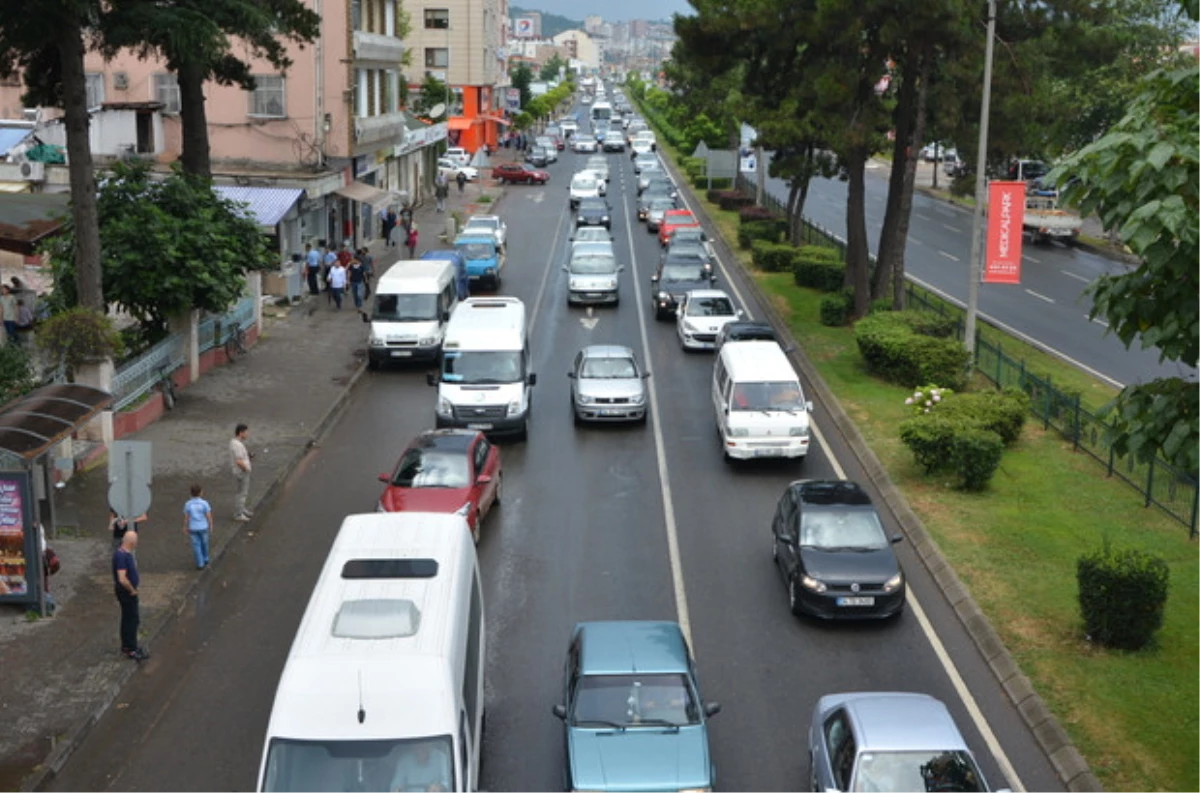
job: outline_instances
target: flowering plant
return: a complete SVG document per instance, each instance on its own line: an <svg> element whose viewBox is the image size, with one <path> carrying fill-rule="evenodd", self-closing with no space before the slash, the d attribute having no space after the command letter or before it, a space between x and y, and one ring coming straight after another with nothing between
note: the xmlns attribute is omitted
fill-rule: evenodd
<svg viewBox="0 0 1200 793"><path fill-rule="evenodd" d="M921 415L930 413L932 409L944 399L954 393L950 388L941 388L931 384L917 389L905 400L905 404L911 406L915 415Z"/></svg>

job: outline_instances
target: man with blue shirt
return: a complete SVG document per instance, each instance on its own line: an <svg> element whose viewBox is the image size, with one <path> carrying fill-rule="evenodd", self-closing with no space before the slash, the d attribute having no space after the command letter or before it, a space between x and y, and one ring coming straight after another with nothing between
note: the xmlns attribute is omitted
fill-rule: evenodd
<svg viewBox="0 0 1200 793"><path fill-rule="evenodd" d="M184 523L184 533L190 538L198 571L202 570L209 564L209 541L213 523L211 507L207 501L202 497L203 491L201 485L192 485L191 490L192 498L184 504L183 512L185 516Z"/></svg>
<svg viewBox="0 0 1200 793"><path fill-rule="evenodd" d="M114 553L112 559L112 569L115 593L121 608L120 635L122 654L138 662L149 658L149 653L138 645L138 632L140 621L138 590L140 580L135 555L139 534L135 531L126 531L123 536L121 545Z"/></svg>
<svg viewBox="0 0 1200 793"><path fill-rule="evenodd" d="M310 242L306 246L305 262L306 278L311 296L319 296L320 292L318 282L318 277L321 265L321 255L320 251L314 248Z"/></svg>

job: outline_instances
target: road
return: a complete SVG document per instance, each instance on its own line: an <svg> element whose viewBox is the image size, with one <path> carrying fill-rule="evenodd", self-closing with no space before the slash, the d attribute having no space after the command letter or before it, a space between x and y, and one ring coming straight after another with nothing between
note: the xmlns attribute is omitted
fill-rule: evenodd
<svg viewBox="0 0 1200 793"><path fill-rule="evenodd" d="M984 315L1033 340L1118 387L1162 377L1182 376L1194 380L1197 372L1190 367L1158 362L1157 349L1142 350L1137 342L1128 351L1101 319L1087 319L1093 303L1085 291L1099 276L1128 273L1128 266L1098 255L1056 243L1035 246L1026 239L1022 259L1022 283L1018 285L980 284L978 310ZM919 283L932 287L965 305L973 212L920 193L915 193L905 260L907 273ZM833 179L814 179L804 208L804 216L845 238L846 227L846 183ZM888 183L885 169L869 170L865 181L867 229L872 252L876 250L884 215ZM788 191L785 181L768 177L767 192L786 203Z"/></svg>
<svg viewBox="0 0 1200 793"><path fill-rule="evenodd" d="M483 788L490 790L549 790L562 788L562 724L552 716L570 629L576 621L598 619L680 619L691 636L704 696L725 706L710 726L720 789L790 790L807 784L805 733L815 699L831 691L896 689L928 692L946 702L993 785L1040 790L1062 789L1054 772L910 548L897 546L910 584L910 610L887 624L829 625L793 618L770 558L769 518L786 483L798 477L864 476L834 437L830 451L818 446L802 465L730 466L721 461L708 395L712 356L681 352L672 325L656 323L648 312L650 275L658 255L657 241L636 221L630 159L611 154L616 247L625 264L620 307L587 312L566 306L563 264L570 225L566 188L576 157L568 152L553 166L548 187L510 187L498 210L508 221L510 250L503 290L526 301L532 324L532 355L539 378L528 442L504 444L505 502L486 522L480 547L488 630ZM61 790L216 790L253 788L277 678L322 562L344 514L372 511L381 488L375 474L389 469L409 438L432 424L433 393L420 371L384 371L369 374L328 438L297 470L277 501L222 559L217 571L54 783ZM566 372L577 349L595 341L633 346L652 371L652 418L646 427L574 429L570 415ZM719 286L729 287L753 316L763 316L741 280L721 270ZM957 689L943 657L964 683ZM824 406L816 405L815 421L820 428ZM899 529L885 514L888 532Z"/></svg>

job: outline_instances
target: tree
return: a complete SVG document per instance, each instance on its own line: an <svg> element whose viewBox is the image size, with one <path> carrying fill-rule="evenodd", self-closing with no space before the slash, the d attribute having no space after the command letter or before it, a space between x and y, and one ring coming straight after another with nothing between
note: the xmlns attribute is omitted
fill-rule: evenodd
<svg viewBox="0 0 1200 793"><path fill-rule="evenodd" d="M98 201L103 258L104 287L111 300L134 316L152 336L164 333L168 319L195 308L212 312L224 312L241 294L245 286L244 273L277 267L255 222L238 205L217 195L204 178L184 173L177 167L170 178L154 181L149 162L115 163L113 172L101 188ZM58 311L72 307L78 296L70 287L73 265L72 251L77 237L70 223L63 234L46 244L58 286L53 295Z"/></svg>
<svg viewBox="0 0 1200 793"><path fill-rule="evenodd" d="M74 288L80 304L101 312L105 307L101 276L96 190L89 137L89 124L84 67L84 51L94 43L101 20L101 4L95 0L40 0L33 9L28 3L0 2L0 77L22 76L27 90L22 98L27 105L63 108L64 113L71 197L71 215L77 238L73 253Z"/></svg>
<svg viewBox="0 0 1200 793"><path fill-rule="evenodd" d="M450 97L448 84L434 77L431 73L427 73L418 93L409 106L410 112L431 122L434 118L429 115L431 110L439 104L443 104L447 109L443 115L449 112Z"/></svg>
<svg viewBox="0 0 1200 793"><path fill-rule="evenodd" d="M539 76L542 81L552 81L558 79L561 70L567 67L567 63L556 51L541 68Z"/></svg>
<svg viewBox="0 0 1200 793"><path fill-rule="evenodd" d="M523 108L527 106L533 97L530 88L530 84L533 80L533 72L527 63L521 62L511 71L511 84L520 91L520 106Z"/></svg>
<svg viewBox="0 0 1200 793"><path fill-rule="evenodd" d="M184 172L211 178L211 163L203 86L209 80L225 85L237 85L250 92L256 87L251 60L264 59L275 69L285 72L292 62L287 50L287 42L310 43L320 34L321 17L298 0L110 0L102 49L108 56L128 47L143 57L160 56L178 79L182 136L181 162Z"/></svg>

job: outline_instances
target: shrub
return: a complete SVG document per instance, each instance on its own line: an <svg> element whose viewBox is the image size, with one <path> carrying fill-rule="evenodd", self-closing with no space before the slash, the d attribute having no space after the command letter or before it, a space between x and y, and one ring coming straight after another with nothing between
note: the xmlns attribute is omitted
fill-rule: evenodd
<svg viewBox="0 0 1200 793"><path fill-rule="evenodd" d="M765 207L754 205L741 208L739 211L739 222L744 224L752 221L779 220L775 214Z"/></svg>
<svg viewBox="0 0 1200 793"><path fill-rule="evenodd" d="M798 249L793 269L795 283L800 286L814 288L824 292L840 292L845 284L845 264L836 250L819 246L807 245Z"/></svg>
<svg viewBox="0 0 1200 793"><path fill-rule="evenodd" d="M854 293L850 291L843 291L826 296L822 299L820 305L820 321L822 325L833 327L839 327L847 325L854 309Z"/></svg>
<svg viewBox="0 0 1200 793"><path fill-rule="evenodd" d="M985 488L999 465L1002 456L1004 444L1000 436L996 433L986 429L958 424L952 440L952 462L960 480L961 487L966 490L979 491Z"/></svg>
<svg viewBox="0 0 1200 793"><path fill-rule="evenodd" d="M706 197L707 201L714 204L718 204L722 198L730 195L741 194L737 189L727 190L711 189L706 192Z"/></svg>
<svg viewBox="0 0 1200 793"><path fill-rule="evenodd" d="M63 363L73 372L82 364L118 355L122 349L122 339L109 317L88 308L76 307L53 316L41 324L37 336L37 344L54 359Z"/></svg>
<svg viewBox="0 0 1200 793"><path fill-rule="evenodd" d="M1134 549L1112 550L1107 543L1101 550L1081 556L1077 562L1077 577L1080 607L1087 634L1093 640L1108 646L1126 649L1138 649L1146 646L1163 623L1164 608L1168 593L1169 569L1165 561L1157 556Z"/></svg>
<svg viewBox="0 0 1200 793"><path fill-rule="evenodd" d="M764 240L753 240L752 245L752 260L756 268L768 272L786 272L791 269L794 255L797 249L786 243L776 243Z"/></svg>
<svg viewBox="0 0 1200 793"><path fill-rule="evenodd" d="M0 404L4 404L30 391L38 385L34 372L31 359L25 346L10 343L0 347Z"/></svg>
<svg viewBox="0 0 1200 793"><path fill-rule="evenodd" d="M921 334L920 330L937 328L936 315L919 316L924 311L880 312L862 318L856 323L855 334L860 353L871 372L884 379L909 387L931 382L941 383L960 391L965 383L965 374L968 357L965 350L956 340Z"/></svg>
<svg viewBox="0 0 1200 793"><path fill-rule="evenodd" d="M692 176L692 183L694 188L701 189L731 189L733 180L730 177L715 177L710 180L707 176L697 174Z"/></svg>
<svg viewBox="0 0 1200 793"><path fill-rule="evenodd" d="M1011 445L1019 439L1024 423L1029 411L1029 399L1024 393L1014 389L1007 389L1003 392L991 391L959 394L942 402L939 411L948 417L958 419L996 433L1006 445Z"/></svg>
<svg viewBox="0 0 1200 793"><path fill-rule="evenodd" d="M928 414L901 422L899 426L900 437L902 441L912 452L917 463L927 474L950 466L954 456L954 440L958 424L937 414Z"/></svg>
<svg viewBox="0 0 1200 793"><path fill-rule="evenodd" d="M893 301L889 298L883 298L877 300L871 301L869 305L868 314L872 314L891 311L893 310Z"/></svg>
<svg viewBox="0 0 1200 793"><path fill-rule="evenodd" d="M945 399L954 394L953 390L930 384L916 389L911 396L905 399L905 404L911 406L914 414L918 416L927 414L939 406L944 404Z"/></svg>
<svg viewBox="0 0 1200 793"><path fill-rule="evenodd" d="M751 221L740 225L738 231L738 246L743 249L750 249L753 240L761 240L772 243L777 243L780 239L773 222L769 221Z"/></svg>
<svg viewBox="0 0 1200 793"><path fill-rule="evenodd" d="M753 205L755 199L736 190L724 191L724 195L719 199L718 204L722 210L729 211L735 211L746 206Z"/></svg>

